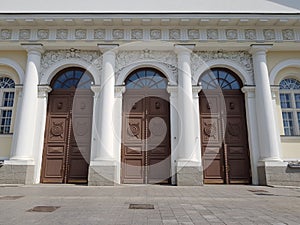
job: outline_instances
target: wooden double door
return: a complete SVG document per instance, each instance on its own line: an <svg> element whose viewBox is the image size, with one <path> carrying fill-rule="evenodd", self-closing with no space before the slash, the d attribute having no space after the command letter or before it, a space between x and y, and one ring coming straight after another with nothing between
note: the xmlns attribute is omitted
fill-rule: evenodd
<svg viewBox="0 0 300 225"><path fill-rule="evenodd" d="M132 183L139 184L170 183L170 137L169 124L170 106L167 100L168 96L165 90L156 90L152 96L150 88L148 91L143 89L141 90L129 90L124 94L123 105L123 127L121 156L122 166L121 181L128 184Z"/></svg>
<svg viewBox="0 0 300 225"><path fill-rule="evenodd" d="M44 183L87 183L88 172L90 157L91 129L92 121L93 99L91 90L81 89L70 88L72 89L53 90L49 96L44 148L42 165L41 182Z"/></svg>
<svg viewBox="0 0 300 225"><path fill-rule="evenodd" d="M204 171L204 183L229 184L249 184L251 181L251 175L249 157L248 139L247 132L244 101L243 93L239 90L205 90L200 93L199 97L200 109L202 156Z"/></svg>

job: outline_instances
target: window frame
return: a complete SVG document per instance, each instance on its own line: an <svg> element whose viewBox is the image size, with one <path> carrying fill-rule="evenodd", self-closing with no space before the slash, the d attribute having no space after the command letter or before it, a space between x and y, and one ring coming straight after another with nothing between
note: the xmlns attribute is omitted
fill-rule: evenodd
<svg viewBox="0 0 300 225"><path fill-rule="evenodd" d="M287 137L291 137L296 136L294 137L300 136L300 125L298 121L300 120L300 116L298 120L298 113L300 113L300 108L297 108L296 103L295 95L298 94L300 95L300 89L292 89L294 88L286 89L281 89L280 87L279 91L279 96L282 118L283 130L284 134L283 136ZM293 131L289 130L291 134L286 134L285 129L284 123L285 121L283 115L283 113L292 113L292 119L293 125L292 127ZM281 94L288 94L290 97L290 108L283 108L282 105L281 98ZM281 83L281 82L288 79L292 79L297 81L300 82L300 80L296 78L294 78L286 77L280 81L279 86L279 88Z"/></svg>

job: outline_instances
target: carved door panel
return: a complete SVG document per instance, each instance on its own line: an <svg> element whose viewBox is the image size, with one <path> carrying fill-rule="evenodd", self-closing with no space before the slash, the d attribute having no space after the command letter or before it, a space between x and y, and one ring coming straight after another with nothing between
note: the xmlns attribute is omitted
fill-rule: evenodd
<svg viewBox="0 0 300 225"><path fill-rule="evenodd" d="M200 106L200 110L202 155L204 170L204 183L250 183L250 167L248 151L247 130L245 118L243 94L238 90L223 90L222 92L206 90L204 95L202 91L199 96Z"/></svg>
<svg viewBox="0 0 300 225"><path fill-rule="evenodd" d="M170 177L170 161L168 158L170 154L169 135L169 106L168 102L158 97L146 97L142 91L133 91L125 93L124 97L123 108L123 134L121 161L122 159L122 172L121 179L123 183L154 183L169 182L168 178Z"/></svg>
<svg viewBox="0 0 300 225"><path fill-rule="evenodd" d="M205 95L201 94L199 98L200 102L201 124L202 155L204 171L204 183L223 183L225 178L224 169L224 160L222 144L222 124L221 111L222 109L221 100L219 97L219 93L212 92Z"/></svg>
<svg viewBox="0 0 300 225"><path fill-rule="evenodd" d="M229 91L224 91L225 100L227 116L225 137L227 160L228 183L251 183L250 176L250 165L248 145L247 137L247 129L245 116L243 95L239 91L235 90Z"/></svg>
<svg viewBox="0 0 300 225"><path fill-rule="evenodd" d="M74 100L74 91L66 90L55 90L49 95L49 99L47 119L42 167L41 182L46 183L86 183L87 179L89 158L90 151L91 131L92 107L92 94L88 91L76 92L75 102Z"/></svg>
<svg viewBox="0 0 300 225"><path fill-rule="evenodd" d="M90 152L91 134L92 120L93 100L91 91L87 90L77 90L75 95L73 99L72 114L71 128L70 144L68 160L67 183L87 183L88 170L90 159Z"/></svg>

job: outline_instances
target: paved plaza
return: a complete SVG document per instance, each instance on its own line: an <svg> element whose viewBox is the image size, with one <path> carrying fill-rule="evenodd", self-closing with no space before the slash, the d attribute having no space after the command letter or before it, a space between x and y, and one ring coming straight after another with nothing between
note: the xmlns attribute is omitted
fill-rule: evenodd
<svg viewBox="0 0 300 225"><path fill-rule="evenodd" d="M23 186L4 185L0 187L0 225L7 225L59 224L68 225L116 224L157 225L163 224L170 225L180 224L184 225L201 224L273 224L277 225L284 224L300 224L300 189L294 188L251 186L243 186L207 185L199 187L185 187L150 185L124 185L112 187L93 187L73 185L27 185ZM129 204L144 204L130 206L134 208L152 208L150 209L130 209Z"/></svg>

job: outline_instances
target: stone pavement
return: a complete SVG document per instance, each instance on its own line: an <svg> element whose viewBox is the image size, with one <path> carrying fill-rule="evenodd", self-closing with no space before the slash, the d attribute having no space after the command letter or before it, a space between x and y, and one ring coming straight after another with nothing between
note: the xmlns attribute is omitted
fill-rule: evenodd
<svg viewBox="0 0 300 225"><path fill-rule="evenodd" d="M180 224L184 225L201 224L269 224L277 225L282 224L300 224L300 189L294 188L277 188L257 186L243 186L207 185L199 187L185 187L150 185L123 185L112 187L94 187L70 185L36 185L16 186L2 185L0 189L0 225L7 225L59 224L68 225L116 224L157 225L163 224L170 225ZM37 206L59 206L54 212L41 212L27 211ZM129 204L153 204L154 209L129 209Z"/></svg>

